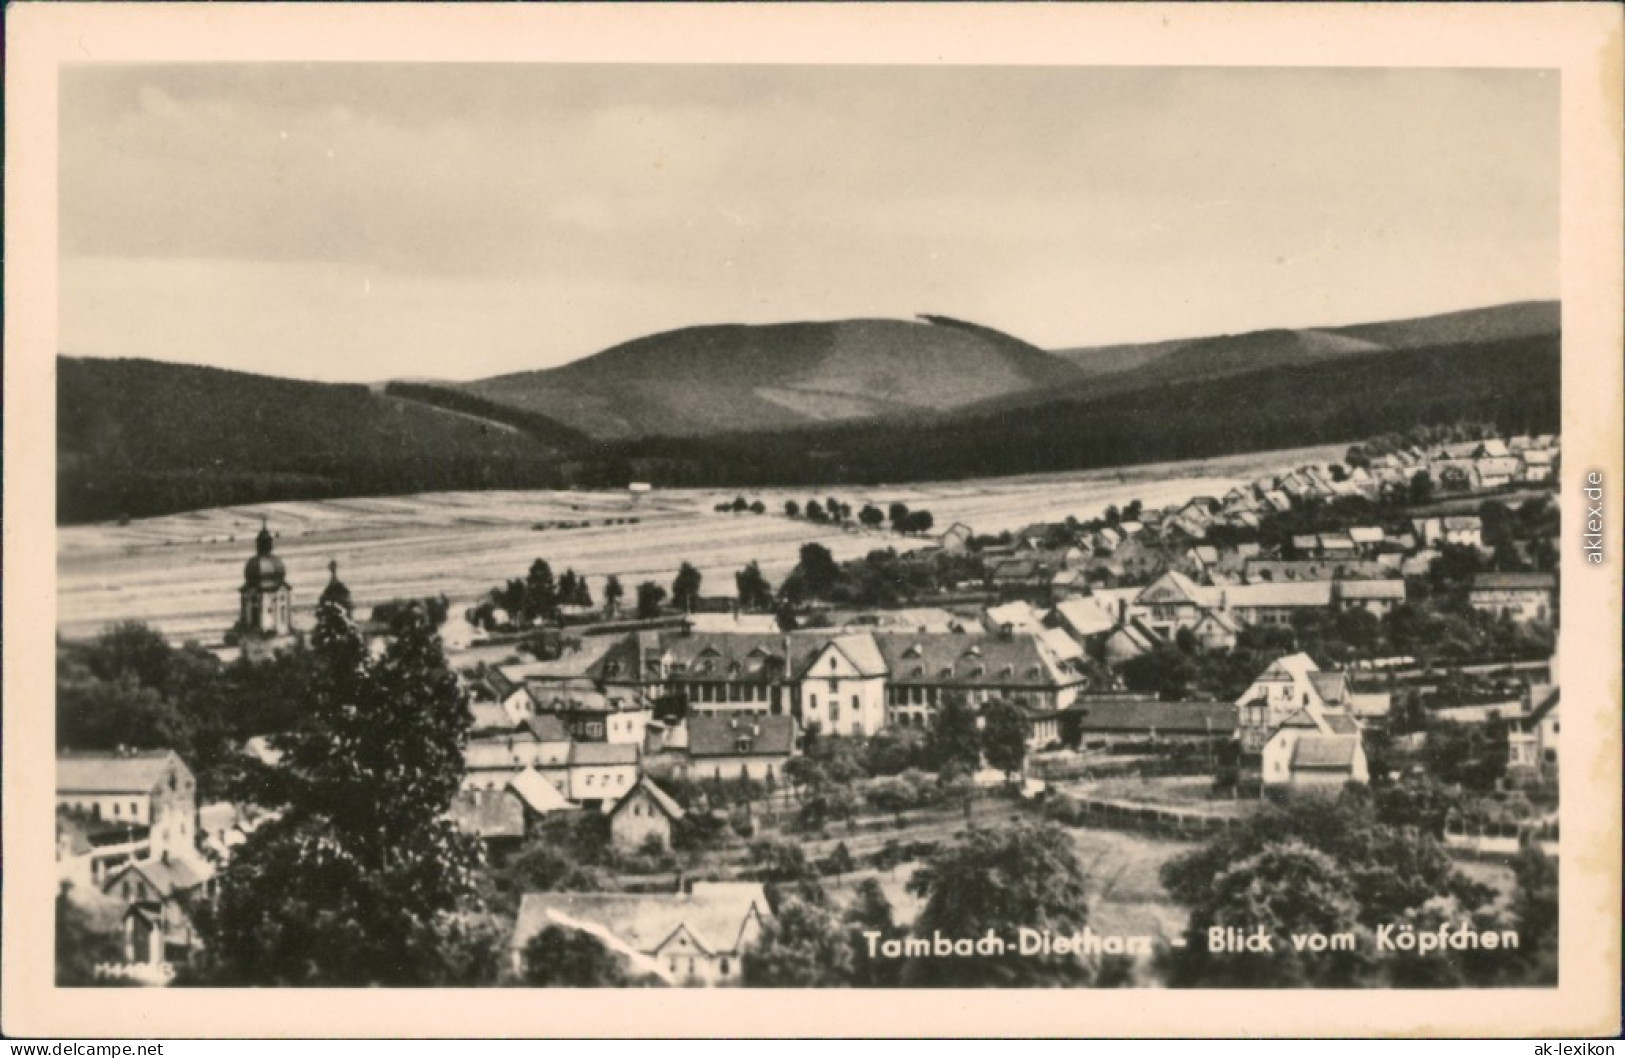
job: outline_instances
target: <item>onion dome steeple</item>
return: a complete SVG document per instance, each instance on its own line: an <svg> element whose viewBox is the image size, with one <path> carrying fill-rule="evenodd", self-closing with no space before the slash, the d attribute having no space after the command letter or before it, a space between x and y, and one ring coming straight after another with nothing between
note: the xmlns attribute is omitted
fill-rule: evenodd
<svg viewBox="0 0 1625 1058"><path fill-rule="evenodd" d="M338 577L338 564L336 560L329 561L330 580L320 596L319 604L333 603L339 606L347 613L353 613L352 599L349 589Z"/></svg>
<svg viewBox="0 0 1625 1058"><path fill-rule="evenodd" d="M274 539L262 517L262 527L256 538L256 554L244 566L244 587L264 590L275 589L285 583L285 568L283 562L273 554Z"/></svg>

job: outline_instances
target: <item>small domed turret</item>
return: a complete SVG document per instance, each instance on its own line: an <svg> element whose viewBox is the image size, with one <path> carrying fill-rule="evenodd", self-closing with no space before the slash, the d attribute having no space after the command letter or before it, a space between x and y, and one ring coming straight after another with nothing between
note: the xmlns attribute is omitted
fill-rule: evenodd
<svg viewBox="0 0 1625 1058"><path fill-rule="evenodd" d="M329 561L330 580L320 596L319 604L333 603L339 606L347 613L353 612L352 598L348 588L338 577L338 564L336 560Z"/></svg>

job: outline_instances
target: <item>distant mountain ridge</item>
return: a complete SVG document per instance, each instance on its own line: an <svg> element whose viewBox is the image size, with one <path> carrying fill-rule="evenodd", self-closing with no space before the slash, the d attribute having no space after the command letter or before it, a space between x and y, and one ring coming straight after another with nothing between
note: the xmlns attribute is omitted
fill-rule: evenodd
<svg viewBox="0 0 1625 1058"><path fill-rule="evenodd" d="M70 523L266 501L466 489L624 486L629 481L725 487L940 479L1120 465L1343 441L1426 423L1493 420L1512 433L1556 429L1561 413L1561 312L1557 302L1531 302L1416 319L1047 353L1004 333L946 317L689 328L636 340L565 367L467 383L393 381L382 388L307 382L149 360L58 359L58 521Z"/></svg>
<svg viewBox="0 0 1625 1058"><path fill-rule="evenodd" d="M1231 335L1056 350L1055 355L1078 366L1085 377L1062 389L1042 396L1044 400L1132 392L1151 386L1205 378L1212 379L1268 368L1310 364L1318 361L1396 351L1534 337L1558 332L1562 323L1559 301L1530 301L1407 319L1333 327L1290 329L1268 329ZM977 410L1006 410L1034 403L1015 394L984 402Z"/></svg>
<svg viewBox="0 0 1625 1058"><path fill-rule="evenodd" d="M543 415L595 437L680 436L787 427L812 423L939 413L998 397L1076 381L1083 374L1067 361L1002 332L942 316L926 316L917 321L870 319L754 325L711 325L685 328L636 339L559 368L499 376L454 387L495 403Z"/></svg>

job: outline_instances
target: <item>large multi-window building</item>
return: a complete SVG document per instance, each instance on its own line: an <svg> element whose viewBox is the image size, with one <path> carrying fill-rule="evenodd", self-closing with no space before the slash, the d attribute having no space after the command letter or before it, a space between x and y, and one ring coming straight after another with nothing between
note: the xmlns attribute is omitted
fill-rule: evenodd
<svg viewBox="0 0 1625 1058"><path fill-rule="evenodd" d="M589 670L590 677L606 690L634 691L651 700L680 696L691 715L764 716L786 715L831 734L871 735L887 726L923 726L949 694L960 694L973 706L1000 698L1052 713L1068 707L1082 690L1103 689L1110 678L1085 660L1081 649L1055 630L1032 633L976 633L798 632L779 635L634 632L604 654Z"/></svg>

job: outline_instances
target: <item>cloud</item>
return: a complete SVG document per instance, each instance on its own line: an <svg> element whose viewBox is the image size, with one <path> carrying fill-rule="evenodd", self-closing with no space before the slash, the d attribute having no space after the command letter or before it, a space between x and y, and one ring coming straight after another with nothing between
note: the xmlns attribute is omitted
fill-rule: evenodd
<svg viewBox="0 0 1625 1058"><path fill-rule="evenodd" d="M406 360L454 344L476 349L458 362L528 368L645 332L699 322L941 312L981 318L1039 342L1066 344L1316 321L1379 317L1431 298L1440 309L1556 292L1557 84L1537 71L1250 70L206 64L75 67L62 80L61 244L76 293L64 302L63 331L100 352L171 348L210 362L238 362L241 334L257 334L269 349L313 348L321 371L386 361L357 343L391 343ZM118 281L174 308L157 333ZM352 301L361 276L410 299ZM183 279L208 296L163 287ZM413 323L393 327L378 305Z"/></svg>

